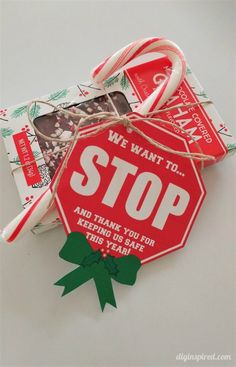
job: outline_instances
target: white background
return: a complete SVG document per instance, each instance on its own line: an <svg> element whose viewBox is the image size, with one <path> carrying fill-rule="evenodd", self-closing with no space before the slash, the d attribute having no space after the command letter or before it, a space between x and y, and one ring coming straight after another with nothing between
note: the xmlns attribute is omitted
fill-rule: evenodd
<svg viewBox="0 0 236 367"><path fill-rule="evenodd" d="M233 269L235 262L236 215L236 161L233 157L203 172L208 194L188 240L188 244L184 249L169 255L147 265L141 270L136 284L133 288L114 283L118 309L108 307L101 313L94 285L90 282L64 298L60 298L61 288L52 286L54 282L71 270L71 265L59 259L58 253L66 237L60 228L35 237L31 232L12 246L0 245L0 307L1 325L0 332L1 366L164 366L193 365L198 363L176 361L176 355L180 353L231 354L233 360L235 321L235 275ZM149 36L165 36L179 44L184 51L188 61L214 103L236 137L235 98L235 1L116 1L109 2L51 1L1 1L1 106L8 106L87 80L91 69L108 55L137 38ZM1 228L21 210L18 197L1 139L0 146L1 217L0 222ZM230 362L198 362L202 366L235 366L235 359Z"/></svg>

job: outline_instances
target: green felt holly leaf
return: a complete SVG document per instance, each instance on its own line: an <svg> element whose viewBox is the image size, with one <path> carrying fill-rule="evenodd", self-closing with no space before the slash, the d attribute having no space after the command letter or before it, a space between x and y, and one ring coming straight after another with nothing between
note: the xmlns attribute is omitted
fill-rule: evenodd
<svg viewBox="0 0 236 367"><path fill-rule="evenodd" d="M119 74L115 75L117 76L112 76L105 80L104 83L104 87L107 88L108 88L114 85L118 80Z"/></svg>
<svg viewBox="0 0 236 367"><path fill-rule="evenodd" d="M52 101L53 99L53 101L58 100L67 96L68 92L68 90L66 89L62 89L64 90L61 90L51 94L49 97L48 101Z"/></svg>
<svg viewBox="0 0 236 367"><path fill-rule="evenodd" d="M82 233L78 232L71 232L68 236L66 241L64 245L59 254L59 256L63 259L72 263L80 265L86 256L90 255L93 251L92 247L91 247L86 238Z"/></svg>
<svg viewBox="0 0 236 367"><path fill-rule="evenodd" d="M123 74L122 79L121 77L120 83L122 90L126 90L129 86L129 81L125 74Z"/></svg>
<svg viewBox="0 0 236 367"><path fill-rule="evenodd" d="M12 118L17 118L23 115L27 110L27 105L25 105L20 107L19 107L14 110L11 115Z"/></svg>
<svg viewBox="0 0 236 367"><path fill-rule="evenodd" d="M1 128L1 132L4 139L5 138L12 135L14 132L14 130L13 130L9 127L5 128Z"/></svg>
<svg viewBox="0 0 236 367"><path fill-rule="evenodd" d="M141 262L140 261L136 256L132 255L128 255L123 257L117 258L115 260L119 270L117 274L115 275L111 275L112 278L117 281L123 284L129 285L133 285L135 283L136 279L137 272L141 266Z"/></svg>
<svg viewBox="0 0 236 367"><path fill-rule="evenodd" d="M118 267L115 261L113 256L107 256L104 260L104 265L107 270L108 271L110 275L117 275L118 271Z"/></svg>
<svg viewBox="0 0 236 367"><path fill-rule="evenodd" d="M90 266L94 264L94 263L98 263L100 261L101 257L101 252L99 251L95 251L88 255L89 256L84 257L83 261L81 263L82 266Z"/></svg>

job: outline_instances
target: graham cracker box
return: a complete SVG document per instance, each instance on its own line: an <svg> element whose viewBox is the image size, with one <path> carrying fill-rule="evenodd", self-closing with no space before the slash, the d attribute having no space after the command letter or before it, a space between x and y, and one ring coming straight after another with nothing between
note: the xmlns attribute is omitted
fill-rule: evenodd
<svg viewBox="0 0 236 367"><path fill-rule="evenodd" d="M10 165L23 207L26 208L43 193L50 183L62 159L66 155L65 143L61 144L54 141L45 140L35 132L28 119L27 110L28 101L22 104L0 109L0 127ZM91 114L103 111L114 112L114 105L120 115L133 111L151 94L153 90L170 75L171 65L167 57L157 59L137 65L115 74L104 82L104 89L91 82L79 83L72 87L60 90L40 98L40 100L49 102L56 106L70 109L74 112L81 111ZM197 142L203 153L214 156L217 162L236 151L236 141L232 136L227 126L218 113L213 103L204 103L210 100L189 67L188 67L185 79L174 94L162 108L177 106L169 111L158 113L158 117L173 123L174 130L182 134L178 127L179 126L186 130L191 136L187 139L192 152L197 152L198 148L193 142ZM71 137L79 118L74 118L57 111L50 106L38 103L33 103L30 109L30 115L36 126L44 135L64 140ZM33 233L40 233L57 226L60 222L56 209L54 207L33 229ZM191 105L197 102L203 103L193 106ZM210 160L208 164L213 164Z"/></svg>

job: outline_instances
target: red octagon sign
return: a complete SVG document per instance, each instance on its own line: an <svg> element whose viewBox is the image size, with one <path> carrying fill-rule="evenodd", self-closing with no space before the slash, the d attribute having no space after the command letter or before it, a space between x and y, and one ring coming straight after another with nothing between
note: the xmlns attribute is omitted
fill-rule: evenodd
<svg viewBox="0 0 236 367"><path fill-rule="evenodd" d="M143 264L184 246L190 230L205 196L205 189L196 165L192 160L156 148L135 132L127 129L121 125L117 125L89 138L79 140L70 157L57 189L56 202L67 234L71 232L81 232L85 234L92 247L117 257L132 254L137 256ZM133 123L143 132L157 141L176 150L189 152L188 144L184 138L151 122L143 120ZM97 124L83 130L82 134L97 128Z"/></svg>

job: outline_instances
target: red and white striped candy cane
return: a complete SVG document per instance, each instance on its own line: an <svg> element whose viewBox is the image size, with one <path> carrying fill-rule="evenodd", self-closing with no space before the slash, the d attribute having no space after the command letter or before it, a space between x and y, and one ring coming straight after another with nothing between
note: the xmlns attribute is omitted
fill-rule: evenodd
<svg viewBox="0 0 236 367"><path fill-rule="evenodd" d="M47 190L26 209L25 209L8 224L0 234L0 240L4 242L10 243L14 241L22 235L32 229L42 218L48 210L48 206L52 197L52 193L49 187Z"/></svg>
<svg viewBox="0 0 236 367"><path fill-rule="evenodd" d="M172 71L170 77L165 80L161 85L157 86L156 90L135 110L144 115L148 113L159 109L173 94L185 77L186 67L185 59L183 53L176 44L164 38L151 37L153 38L144 38L131 43L118 51L114 54L107 58L92 71L92 78L96 83L100 84L115 72L131 61L142 55L155 52L156 53L162 53L168 57L172 64Z"/></svg>
<svg viewBox="0 0 236 367"><path fill-rule="evenodd" d="M155 52L164 54L168 57L172 64L172 72L169 78L166 79L141 105L136 111L144 115L160 108L175 91L185 76L186 65L184 57L182 52L177 45L170 41L163 38L145 38L134 42L123 48L107 59L94 69L92 73L92 78L96 83L101 83L123 66L137 57L148 53ZM26 232L32 229L42 218L46 219L48 210L48 206L52 197L51 189L49 188L26 209L21 212L14 220L7 225L0 235L0 240L10 243L18 238Z"/></svg>

